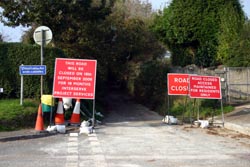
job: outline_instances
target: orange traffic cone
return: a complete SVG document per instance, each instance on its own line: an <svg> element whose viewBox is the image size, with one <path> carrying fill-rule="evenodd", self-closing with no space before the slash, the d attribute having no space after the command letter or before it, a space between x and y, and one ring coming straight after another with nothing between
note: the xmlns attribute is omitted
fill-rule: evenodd
<svg viewBox="0 0 250 167"><path fill-rule="evenodd" d="M38 131L43 131L44 129L43 119L42 112L42 108L40 103L39 105L38 112L36 121L35 130Z"/></svg>
<svg viewBox="0 0 250 167"><path fill-rule="evenodd" d="M80 124L80 99L77 99L73 112L71 117L70 122L72 124Z"/></svg>
<svg viewBox="0 0 250 167"><path fill-rule="evenodd" d="M63 108L62 99L60 98L58 102L58 105L55 117L55 124L58 125L63 125L65 123L64 119L64 115Z"/></svg>

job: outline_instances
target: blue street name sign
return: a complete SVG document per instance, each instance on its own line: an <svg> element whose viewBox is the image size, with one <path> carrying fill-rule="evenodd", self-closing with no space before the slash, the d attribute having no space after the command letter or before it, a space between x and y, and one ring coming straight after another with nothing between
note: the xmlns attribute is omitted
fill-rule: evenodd
<svg viewBox="0 0 250 167"><path fill-rule="evenodd" d="M22 65L19 67L19 71L20 75L46 75L46 65Z"/></svg>

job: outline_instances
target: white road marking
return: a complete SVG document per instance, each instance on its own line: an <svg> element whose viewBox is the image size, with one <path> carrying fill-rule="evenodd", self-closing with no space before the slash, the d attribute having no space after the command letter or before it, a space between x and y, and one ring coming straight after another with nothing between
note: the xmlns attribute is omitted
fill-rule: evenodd
<svg viewBox="0 0 250 167"><path fill-rule="evenodd" d="M101 147L101 143L99 141L95 132L95 130L93 133L88 135L89 137L88 139L90 143L92 152L95 155L92 155L93 161L96 167L108 167L108 165L106 159L106 158L103 151Z"/></svg>
<svg viewBox="0 0 250 167"><path fill-rule="evenodd" d="M74 135L70 135L68 139L67 148L66 166L67 167L77 167L79 166L79 162L78 159L79 161L78 145L78 136Z"/></svg>

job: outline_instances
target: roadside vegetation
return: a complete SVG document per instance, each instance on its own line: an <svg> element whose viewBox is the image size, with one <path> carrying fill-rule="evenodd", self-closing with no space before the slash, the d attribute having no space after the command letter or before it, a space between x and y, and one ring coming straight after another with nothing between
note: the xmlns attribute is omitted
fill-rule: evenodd
<svg viewBox="0 0 250 167"><path fill-rule="evenodd" d="M189 118L196 119L200 118L199 119L203 120L208 118L212 118L216 116L221 116L222 114L222 110L224 114L228 113L234 110L234 107L230 105L224 104L222 109L221 103L221 101L216 99L190 99L186 97L173 97L173 99L171 99L172 103L170 109L169 114L177 117L180 119L188 120L189 122ZM167 114L167 111L160 111L164 114Z"/></svg>
<svg viewBox="0 0 250 167"><path fill-rule="evenodd" d="M0 131L15 130L23 128L33 127L35 126L36 116L38 108L39 101L38 100L30 99L25 99L25 100L22 106L20 104L20 100L18 99L0 99Z"/></svg>
<svg viewBox="0 0 250 167"><path fill-rule="evenodd" d="M105 96L113 85L119 85L119 88L132 96L139 102L162 114L169 109L173 115L184 114L190 110L188 106L193 106L191 101L189 105L180 97L172 99L169 106L166 102L167 86L167 75L171 68L187 66L193 64L201 69L222 65L242 67L249 66L249 48L250 36L249 21L242 9L239 0L208 0L204 1L190 0L174 0L161 11L154 11L151 4L146 1L136 0L91 0L77 1L73 0L65 1L36 0L32 1L21 0L17 1L1 1L0 6L3 10L0 14L0 21L9 26L16 26L21 25L31 27L28 31L23 34L21 43L15 44L5 42L6 35L0 33L0 87L4 87L4 92L0 94L0 100L20 97L20 81L18 69L21 64L40 64L40 48L34 44L33 33L38 26L43 25L49 26L53 33L53 41L46 47L44 63L47 67L47 74L44 80L44 93L52 94L54 63L56 57L88 59L96 59L98 63L96 93L97 106L105 106ZM24 98L39 99L39 77L30 76L24 78ZM215 108L206 102L200 102L201 116L206 117L212 114L219 114L220 106ZM1 101L1 112L8 112ZM225 106L225 111L230 111L234 108ZM170 58L167 58L166 53L170 53Z"/></svg>

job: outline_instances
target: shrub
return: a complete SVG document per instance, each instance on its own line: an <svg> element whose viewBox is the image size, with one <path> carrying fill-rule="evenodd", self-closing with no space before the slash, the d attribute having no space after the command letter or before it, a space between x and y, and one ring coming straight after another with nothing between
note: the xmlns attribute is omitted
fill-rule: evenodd
<svg viewBox="0 0 250 167"><path fill-rule="evenodd" d="M19 71L19 66L23 64L24 65L40 65L41 57L40 48L39 46L29 45L18 43L0 43L0 86L5 90L0 96L8 98L15 98L20 96L20 89L21 81ZM46 65L47 73L43 78L43 85L44 85L43 89L45 94L51 94L53 84L54 66L55 58L60 57L65 57L63 52L59 49L55 48L45 48L44 53L44 65ZM24 76L24 81L23 85L24 89L24 97L38 97L40 94L40 76Z"/></svg>

